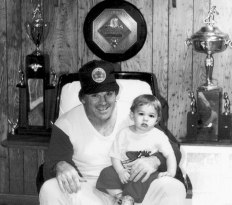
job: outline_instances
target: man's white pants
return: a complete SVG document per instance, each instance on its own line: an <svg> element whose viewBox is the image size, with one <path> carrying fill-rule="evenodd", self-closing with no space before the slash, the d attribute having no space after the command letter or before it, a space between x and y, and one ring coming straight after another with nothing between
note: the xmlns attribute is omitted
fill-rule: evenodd
<svg viewBox="0 0 232 205"><path fill-rule="evenodd" d="M95 189L96 179L87 179L87 182L82 182L81 190L76 193L70 194L62 192L59 187L56 179L54 178L45 182L42 187L40 191L39 199L40 201L40 205L100 205L113 205L113 198L106 194L99 191ZM179 181L173 178L169 177L163 177L153 181L143 201L140 205L184 205L184 200L186 196L185 186Z"/></svg>

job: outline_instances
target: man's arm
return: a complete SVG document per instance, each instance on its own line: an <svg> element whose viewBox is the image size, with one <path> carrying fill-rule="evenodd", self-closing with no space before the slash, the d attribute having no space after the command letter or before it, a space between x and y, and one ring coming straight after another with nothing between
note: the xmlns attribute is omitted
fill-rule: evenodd
<svg viewBox="0 0 232 205"><path fill-rule="evenodd" d="M53 127L52 134L48 150L46 154L46 156L43 171L44 179L47 180L51 178L56 177L56 174L54 169L56 164L61 161L65 161L72 165L72 166L76 168L74 162L72 161L73 149L73 148L68 136L59 128L55 125Z"/></svg>
<svg viewBox="0 0 232 205"><path fill-rule="evenodd" d="M159 168L158 166L158 171L165 172L163 171L167 171L166 160L164 156L163 157L162 153L158 152L159 153L155 153L151 156L155 156L159 159L160 163ZM179 148L178 145L170 140L170 143L172 147L175 154L176 159L177 163L177 165L178 165L181 159L181 153Z"/></svg>

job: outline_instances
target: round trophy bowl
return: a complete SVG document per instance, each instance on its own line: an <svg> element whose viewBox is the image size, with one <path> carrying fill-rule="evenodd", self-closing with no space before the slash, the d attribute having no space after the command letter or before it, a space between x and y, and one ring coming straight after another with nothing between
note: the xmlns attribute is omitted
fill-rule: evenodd
<svg viewBox="0 0 232 205"><path fill-rule="evenodd" d="M41 43L45 40L48 34L50 24L43 21L41 10L41 6L39 3L35 9L34 8L32 20L31 22L26 22L25 25L26 31L28 36L33 42L36 46L36 49L32 54L37 56L42 55L42 51L39 50L39 47Z"/></svg>
<svg viewBox="0 0 232 205"><path fill-rule="evenodd" d="M192 45L193 50L197 52L204 53L207 55L205 60L206 74L206 83L199 87L200 89L207 90L213 90L218 88L218 86L214 85L212 81L212 76L214 63L213 54L216 53L222 52L227 49L228 44L231 48L232 47L232 43L228 35L222 32L216 27L212 26L217 22L214 19L214 15L219 14L216 10L216 6L214 6L209 10L208 15L204 20L204 22L206 26L201 28L201 29L185 41L186 45L188 46Z"/></svg>
<svg viewBox="0 0 232 205"><path fill-rule="evenodd" d="M216 27L210 26L212 25L207 25L206 27L202 27L199 31L192 35L190 39L189 37L186 41L187 46L193 45L192 46L193 50L200 53L204 53L207 55L205 60L206 74L206 83L201 86L200 85L200 89L207 90L211 90L219 88L217 87L219 86L214 85L212 81L212 76L214 63L213 54L225 51L228 45L232 48L231 41L228 35L222 32Z"/></svg>
<svg viewBox="0 0 232 205"><path fill-rule="evenodd" d="M212 54L222 52L227 49L228 44L230 44L231 43L228 35L220 31L217 27L208 26L206 27L202 27L199 31L192 35L190 39L186 40L188 41L187 44L191 44L194 51L207 54Z"/></svg>
<svg viewBox="0 0 232 205"><path fill-rule="evenodd" d="M32 53L36 55L41 55L42 53L39 48L40 44L45 40L48 34L49 28L49 23L45 23L40 21L34 21L32 22L27 22L25 23L26 31L28 36L33 42L36 46L36 50Z"/></svg>

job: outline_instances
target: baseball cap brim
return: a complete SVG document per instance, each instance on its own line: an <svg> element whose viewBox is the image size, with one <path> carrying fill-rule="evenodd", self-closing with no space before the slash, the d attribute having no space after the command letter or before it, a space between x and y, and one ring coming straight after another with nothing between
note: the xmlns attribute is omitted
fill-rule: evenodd
<svg viewBox="0 0 232 205"><path fill-rule="evenodd" d="M95 94L101 92L108 92L113 91L118 92L119 90L119 85L115 82L111 83L105 84L100 84L96 86L97 85L93 86L90 86L83 88L82 87L80 92L82 92L86 94Z"/></svg>

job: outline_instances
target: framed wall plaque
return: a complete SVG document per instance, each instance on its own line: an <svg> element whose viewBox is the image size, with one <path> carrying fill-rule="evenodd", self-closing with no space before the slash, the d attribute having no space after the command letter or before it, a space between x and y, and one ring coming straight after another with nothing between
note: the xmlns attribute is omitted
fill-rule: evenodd
<svg viewBox="0 0 232 205"><path fill-rule="evenodd" d="M84 24L84 29L83 29L85 41L90 50L96 55L102 59L107 61L114 62L124 61L136 55L140 51L144 44L146 39L147 34L147 30L146 23L143 16L139 10L132 4L123 0L109 1L111 0L106 0L99 3L91 9L86 18Z"/></svg>

